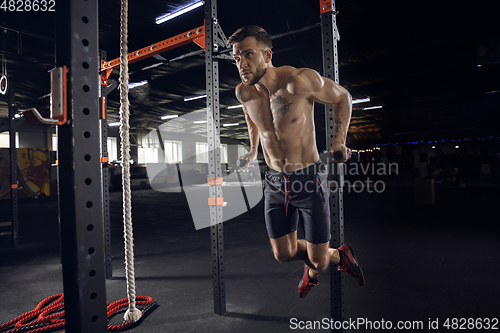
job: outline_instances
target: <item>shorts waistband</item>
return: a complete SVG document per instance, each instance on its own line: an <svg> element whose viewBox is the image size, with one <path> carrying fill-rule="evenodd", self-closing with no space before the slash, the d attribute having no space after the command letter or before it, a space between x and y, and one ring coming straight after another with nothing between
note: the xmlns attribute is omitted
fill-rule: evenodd
<svg viewBox="0 0 500 333"><path fill-rule="evenodd" d="M274 176L278 176L280 177L285 176L289 176L294 177L292 176L313 175L319 173L327 172L326 171L326 165L320 160L319 159L316 163L312 164L307 167L303 168L290 172L282 172L272 169L268 167L266 171L267 174Z"/></svg>

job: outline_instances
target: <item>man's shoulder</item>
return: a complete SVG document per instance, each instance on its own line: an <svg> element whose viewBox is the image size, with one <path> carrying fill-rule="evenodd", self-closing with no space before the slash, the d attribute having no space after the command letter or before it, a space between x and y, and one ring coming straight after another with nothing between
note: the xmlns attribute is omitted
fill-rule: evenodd
<svg viewBox="0 0 500 333"><path fill-rule="evenodd" d="M256 83L255 85L250 86L243 84L245 83L240 83L235 89L235 93L237 98L240 102L244 104L244 103L254 99L259 99L267 96L265 91L267 91L267 90L264 85L260 83Z"/></svg>
<svg viewBox="0 0 500 333"><path fill-rule="evenodd" d="M235 93L236 97L240 103L243 103L249 100L250 98L251 92L251 88L242 83L241 83L237 85L235 89Z"/></svg>
<svg viewBox="0 0 500 333"><path fill-rule="evenodd" d="M288 90L295 94L307 93L312 87L321 84L322 78L318 72L312 69L308 68L296 68L292 67L284 70L283 74L287 74L283 76Z"/></svg>
<svg viewBox="0 0 500 333"><path fill-rule="evenodd" d="M299 68L295 70L295 75L304 78L304 77L309 78L315 78L320 76L320 74L315 70L308 68Z"/></svg>
<svg viewBox="0 0 500 333"><path fill-rule="evenodd" d="M278 68L279 70L279 75L283 78L289 83L297 83L297 80L305 80L303 79L309 80L314 79L320 77L319 73L313 69L307 68L297 68L290 66L282 66Z"/></svg>
<svg viewBox="0 0 500 333"><path fill-rule="evenodd" d="M278 67L275 67L275 71L279 77L286 80L287 81L294 78L295 76L299 74L300 70L300 69L290 66L282 66Z"/></svg>

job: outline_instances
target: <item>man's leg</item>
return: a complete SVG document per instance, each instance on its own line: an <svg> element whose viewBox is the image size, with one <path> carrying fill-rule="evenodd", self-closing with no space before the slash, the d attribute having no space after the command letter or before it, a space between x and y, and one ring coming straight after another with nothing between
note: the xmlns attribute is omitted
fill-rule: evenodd
<svg viewBox="0 0 500 333"><path fill-rule="evenodd" d="M330 263L337 264L340 259L338 249L329 248L329 244L328 242L321 244L313 244L308 242L303 239L297 239L297 232L295 231L276 239L270 239L274 255L277 261L282 262L287 262L299 260L304 262L310 269L310 278L316 278L320 273L325 271Z"/></svg>
<svg viewBox="0 0 500 333"><path fill-rule="evenodd" d="M302 240L297 240L297 231L295 231L283 236L275 239L271 238L270 240L274 256L277 261L282 262L288 262L298 260L304 261L308 261L307 249L305 245ZM309 266L311 263L306 262Z"/></svg>
<svg viewBox="0 0 500 333"><path fill-rule="evenodd" d="M340 255L338 249L334 249L329 247L329 242L324 243L320 244L313 244L304 240L299 240L299 242L305 243L307 251L309 261L312 265L308 265L310 269L309 272L309 277L316 280L320 273L325 272L329 264L338 264L340 260Z"/></svg>

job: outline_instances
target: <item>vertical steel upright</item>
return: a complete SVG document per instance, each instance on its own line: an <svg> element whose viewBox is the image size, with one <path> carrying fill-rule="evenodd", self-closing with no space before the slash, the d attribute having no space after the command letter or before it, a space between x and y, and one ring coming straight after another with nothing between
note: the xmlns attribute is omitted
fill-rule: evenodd
<svg viewBox="0 0 500 333"><path fill-rule="evenodd" d="M321 23L322 39L323 61L323 75L339 84L338 59L337 42L339 38L336 22L336 12L334 0L320 0ZM343 244L344 240L343 201L343 171L344 165L342 164L332 164L330 168L329 180L334 184L338 184L335 190L330 189L331 231L332 237L330 243L330 247L337 248ZM344 310L343 277L334 265L330 265L330 270L331 318L336 321L343 321L344 315ZM328 150L331 146L334 136L334 126L333 105L325 105L326 146ZM342 329L338 330L332 329L332 332L342 332Z"/></svg>
<svg viewBox="0 0 500 333"><path fill-rule="evenodd" d="M89 332L98 333L108 332L108 321L106 307L103 224L102 219L101 172L100 151L99 94L98 17L98 0L69 0L57 2L56 19L56 63L58 67L66 65L68 69L67 90L67 122L58 127L58 153L59 215L65 308L66 332L71 333Z"/></svg>
<svg viewBox="0 0 500 333"><path fill-rule="evenodd" d="M18 179L17 175L18 163L18 157L16 143L16 132L17 124L15 120L15 115L17 112L17 108L15 100L15 88L11 85L8 92L9 130L9 137L10 171L10 181L11 187L10 191L11 197L11 218L12 216L11 225L12 231L11 235L12 247L18 247L19 243L19 226L18 203Z"/></svg>
<svg viewBox="0 0 500 333"><path fill-rule="evenodd" d="M214 59L214 52L218 51L219 47L216 43L220 29L217 18L217 0L207 0L204 7L205 13L204 17L205 21L205 53L206 75L206 83L207 131L207 138L209 154L208 168L209 198L211 241L211 249L213 281L214 313L218 315L223 315L226 311L226 306L224 276L224 257L222 213L222 178L220 144L219 75L218 61Z"/></svg>
<svg viewBox="0 0 500 333"><path fill-rule="evenodd" d="M108 87L101 86L100 93L100 99L102 102L100 105L100 128L101 168L102 216L104 227L104 241L105 251L104 256L106 271L106 279L112 279L112 266L111 243L110 211L109 200L109 171L107 162L109 161L107 141L108 135L108 126L106 114L107 107L106 107L108 91ZM99 60L106 60L106 51L101 50L99 53Z"/></svg>
<svg viewBox="0 0 500 333"><path fill-rule="evenodd" d="M100 127L101 165L101 185L102 207L102 215L104 238L104 258L106 270L106 279L112 279L112 265L111 242L110 210L109 195L109 175L108 162L109 160L107 143L108 133L108 129L107 118L100 119Z"/></svg>

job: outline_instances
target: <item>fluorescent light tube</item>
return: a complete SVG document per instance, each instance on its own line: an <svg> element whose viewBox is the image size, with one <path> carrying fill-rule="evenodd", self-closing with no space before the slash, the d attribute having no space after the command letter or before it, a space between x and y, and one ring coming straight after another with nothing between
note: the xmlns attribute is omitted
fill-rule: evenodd
<svg viewBox="0 0 500 333"><path fill-rule="evenodd" d="M234 109L243 107L243 105L241 104L240 105L230 106L226 108L228 109Z"/></svg>
<svg viewBox="0 0 500 333"><path fill-rule="evenodd" d="M199 95L201 96L196 96L188 97L184 98L184 100L185 102L194 100L204 98L208 95Z"/></svg>
<svg viewBox="0 0 500 333"><path fill-rule="evenodd" d="M161 119L164 120L178 117L178 115L169 115L165 116L162 116Z"/></svg>
<svg viewBox="0 0 500 333"><path fill-rule="evenodd" d="M149 66L147 66L141 69L143 71L153 68L160 66L164 64L162 61L161 63L157 63Z"/></svg>
<svg viewBox="0 0 500 333"><path fill-rule="evenodd" d="M240 124L238 123L230 123L228 124L223 124L224 127L234 126L238 126Z"/></svg>
<svg viewBox="0 0 500 333"><path fill-rule="evenodd" d="M368 97L369 98L360 99L356 99L352 101L352 104L364 103L365 102L370 102L370 98Z"/></svg>
<svg viewBox="0 0 500 333"><path fill-rule="evenodd" d="M195 121L192 123L197 124L207 123L207 121Z"/></svg>
<svg viewBox="0 0 500 333"><path fill-rule="evenodd" d="M382 106L374 106L370 107L364 108L361 110L369 110L382 108Z"/></svg>
<svg viewBox="0 0 500 333"><path fill-rule="evenodd" d="M148 84L148 81L146 80L138 82L133 82L128 84L129 89L130 89L140 86Z"/></svg>
<svg viewBox="0 0 500 333"><path fill-rule="evenodd" d="M112 127L116 127L120 126L120 122L111 122L113 123L109 123L108 126Z"/></svg>
<svg viewBox="0 0 500 333"><path fill-rule="evenodd" d="M173 13L171 13L165 14L156 18L156 24L160 24L165 22L169 20L184 14L192 10L204 5L204 1L199 1L195 3L179 10Z"/></svg>

